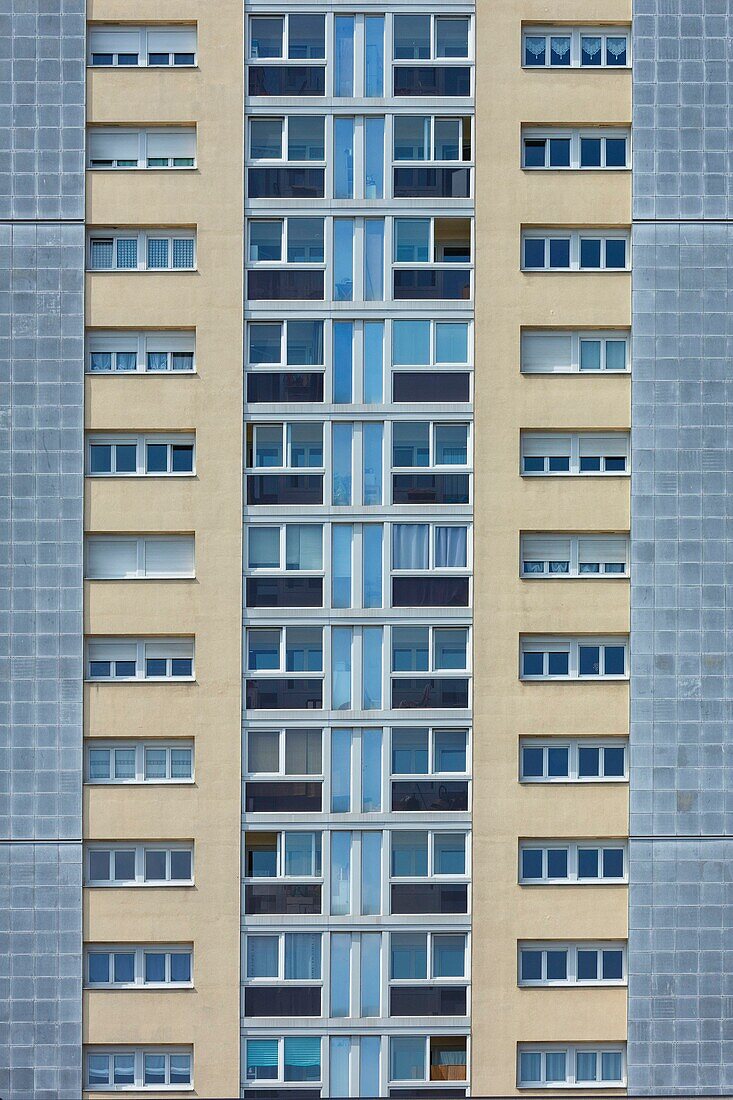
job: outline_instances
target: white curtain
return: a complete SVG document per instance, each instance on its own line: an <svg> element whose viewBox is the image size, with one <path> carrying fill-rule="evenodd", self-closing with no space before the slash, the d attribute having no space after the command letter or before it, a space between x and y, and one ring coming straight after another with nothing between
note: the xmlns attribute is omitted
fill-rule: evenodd
<svg viewBox="0 0 733 1100"><path fill-rule="evenodd" d="M458 526L439 527L435 530L435 568L465 568L467 563L467 528Z"/></svg>
<svg viewBox="0 0 733 1100"><path fill-rule="evenodd" d="M400 569L427 569L429 565L428 552L428 526L423 524L394 524L393 529L393 568Z"/></svg>

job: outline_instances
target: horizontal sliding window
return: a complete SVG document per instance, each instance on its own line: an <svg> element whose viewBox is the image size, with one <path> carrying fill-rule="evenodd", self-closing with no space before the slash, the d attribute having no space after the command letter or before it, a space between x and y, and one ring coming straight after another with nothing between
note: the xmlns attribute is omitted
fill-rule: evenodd
<svg viewBox="0 0 733 1100"><path fill-rule="evenodd" d="M95 739L86 743L86 782L91 784L130 783L170 783L191 782L193 778L193 745L184 741L166 742L129 741L104 743Z"/></svg>
<svg viewBox="0 0 733 1100"><path fill-rule="evenodd" d="M629 432L617 432L605 434L586 432L567 434L530 432L524 431L522 435L521 444L522 459L521 470L523 476L592 475L624 475L629 473Z"/></svg>
<svg viewBox="0 0 733 1100"><path fill-rule="evenodd" d="M522 333L521 348L521 368L523 373L575 373L624 372L630 369L629 333L620 331L599 332L589 331L536 331L526 330Z"/></svg>
<svg viewBox="0 0 733 1100"><path fill-rule="evenodd" d="M86 885L92 886L193 885L193 844L140 844L120 842L112 845L100 843L88 844L85 851Z"/></svg>
<svg viewBox="0 0 733 1100"><path fill-rule="evenodd" d="M618 129L546 129L524 128L522 139L522 168L529 169L630 169L630 134L628 130Z"/></svg>
<svg viewBox="0 0 733 1100"><path fill-rule="evenodd" d="M619 942L596 944L585 942L564 944L554 942L520 943L518 951L518 985L523 986L619 985L626 984L626 946Z"/></svg>
<svg viewBox="0 0 733 1100"><path fill-rule="evenodd" d="M195 26L169 26L117 27L91 24L89 28L88 41L88 64L95 67L162 67L166 66L191 67L196 65L197 30Z"/></svg>
<svg viewBox="0 0 733 1100"><path fill-rule="evenodd" d="M431 60L464 59L469 57L471 19L466 16L411 14L409 15L393 15L394 60Z"/></svg>
<svg viewBox="0 0 733 1100"><path fill-rule="evenodd" d="M605 271L620 270L625 271L630 269L630 237L628 231L615 231L547 229L543 230L523 230L522 235L522 257L521 266L524 271Z"/></svg>
<svg viewBox="0 0 733 1100"><path fill-rule="evenodd" d="M274 878L317 878L322 876L322 833L287 831L283 832L249 832L245 834L244 853L244 876L249 879Z"/></svg>
<svg viewBox="0 0 733 1100"><path fill-rule="evenodd" d="M604 740L580 739L573 740L554 738L546 740L528 738L522 740L520 748L520 781L526 783L625 781L628 777L628 741L621 739Z"/></svg>
<svg viewBox="0 0 733 1100"><path fill-rule="evenodd" d="M94 944L87 947L85 953L85 985L89 988L181 987L192 985L192 948L184 946L165 947L160 945L138 946L129 945L105 947Z"/></svg>
<svg viewBox="0 0 733 1100"><path fill-rule="evenodd" d="M390 981L438 981L448 979L465 978L467 974L467 938L465 933L390 932Z"/></svg>
<svg viewBox="0 0 733 1100"><path fill-rule="evenodd" d="M587 1087L591 1086L620 1087L626 1085L625 1047L621 1045L582 1043L572 1045L554 1044L522 1044L518 1048L518 1086L530 1088Z"/></svg>
<svg viewBox="0 0 733 1100"><path fill-rule="evenodd" d="M88 334L87 341L86 368L89 373L101 374L172 373L193 372L195 368L195 334L191 332L136 332L123 330L115 332L93 332Z"/></svg>
<svg viewBox="0 0 733 1100"><path fill-rule="evenodd" d="M86 674L88 680L112 681L124 681L193 679L193 662L194 644L193 639L142 639L110 638L87 641L87 657Z"/></svg>
<svg viewBox="0 0 733 1100"><path fill-rule="evenodd" d="M194 461L195 443L193 437L184 434L135 436L120 433L87 436L87 476L161 476L192 475L194 471Z"/></svg>
<svg viewBox="0 0 733 1100"><path fill-rule="evenodd" d="M90 127L87 136L87 168L96 169L194 168L196 159L196 130L192 128L170 128L158 127L146 129L138 129Z"/></svg>
<svg viewBox="0 0 733 1100"><path fill-rule="evenodd" d="M617 68L630 66L630 35L627 27L613 27L573 28L564 27L548 28L525 28L523 35L523 66L529 68L545 67L558 68L580 67L587 68Z"/></svg>
<svg viewBox="0 0 733 1100"><path fill-rule="evenodd" d="M411 1035L392 1035L389 1040L389 1081L412 1084L443 1082L467 1081L467 1036Z"/></svg>
<svg viewBox="0 0 733 1100"><path fill-rule="evenodd" d="M152 1044L144 1047L117 1046L111 1047L94 1046L86 1048L85 1061L85 1088L91 1091L108 1091L149 1090L155 1092L162 1088L167 1090L188 1089L193 1085L193 1055L189 1047L159 1047Z"/></svg>
<svg viewBox="0 0 733 1100"><path fill-rule="evenodd" d="M248 934L246 938L245 957L245 973L247 981L264 980L320 982L322 975L322 933L291 933Z"/></svg>
<svg viewBox="0 0 733 1100"><path fill-rule="evenodd" d="M417 878L434 878L444 876L463 876L467 875L466 834L457 832L407 831L393 831L391 835L391 875L392 879Z"/></svg>
<svg viewBox="0 0 733 1100"><path fill-rule="evenodd" d="M586 680L609 679L626 679L629 673L627 637L601 638L586 635L575 638L560 635L544 637L527 635L520 639L520 679L526 680L581 679Z"/></svg>
<svg viewBox="0 0 733 1100"><path fill-rule="evenodd" d="M142 579L190 578L194 576L194 537L168 535L146 536L90 535L85 539L86 555L86 565L85 576L90 579Z"/></svg>
<svg viewBox="0 0 733 1100"><path fill-rule="evenodd" d="M520 575L526 579L576 577L592 578L629 577L629 536L591 535L561 535L539 534L535 535L522 535L520 550Z"/></svg>
<svg viewBox="0 0 733 1100"><path fill-rule="evenodd" d="M249 20L249 58L259 60L287 59L298 60L326 59L326 26L324 14L303 14L251 16Z"/></svg>
<svg viewBox="0 0 733 1100"><path fill-rule="evenodd" d="M247 1038L245 1042L245 1072L247 1082L319 1082L321 1078L321 1039L320 1035L295 1036L290 1035L284 1038L263 1038L259 1039Z"/></svg>
<svg viewBox="0 0 733 1100"><path fill-rule="evenodd" d="M249 774L254 775L291 776L306 777L323 775L322 754L322 729L261 730L250 728L246 735L246 767Z"/></svg>
<svg viewBox="0 0 733 1100"><path fill-rule="evenodd" d="M520 846L519 875L520 884L545 883L565 883L624 882L627 876L626 844L620 841L521 841Z"/></svg>
<svg viewBox="0 0 733 1100"><path fill-rule="evenodd" d="M92 271L151 271L194 270L196 266L195 253L195 235L194 231L163 230L152 229L143 231L127 230L91 230L88 236L88 268Z"/></svg>

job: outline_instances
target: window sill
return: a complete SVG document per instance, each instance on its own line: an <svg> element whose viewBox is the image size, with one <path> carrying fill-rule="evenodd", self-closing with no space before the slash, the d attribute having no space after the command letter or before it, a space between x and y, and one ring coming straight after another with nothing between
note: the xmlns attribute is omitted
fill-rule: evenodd
<svg viewBox="0 0 733 1100"><path fill-rule="evenodd" d="M621 683L628 683L630 679L630 675L620 675L612 676L564 676L526 677L520 676L520 683L535 683L606 683L612 682Z"/></svg>
<svg viewBox="0 0 733 1100"><path fill-rule="evenodd" d="M158 269L136 268L108 269L107 268L101 269L86 268L84 273L89 274L122 275L140 275L144 274L153 275L181 275L185 274L189 275L198 274L198 268L189 269L179 268Z"/></svg>
<svg viewBox="0 0 733 1100"><path fill-rule="evenodd" d="M589 580L596 581L626 581L630 580L629 574L590 574L548 574L544 575L536 574L520 574L520 579L524 581L585 581Z"/></svg>
<svg viewBox="0 0 733 1100"><path fill-rule="evenodd" d="M150 882L102 882L88 881L83 884L84 888L91 889L126 889L130 888L137 889L152 889L161 888L170 889L181 888L188 889L192 888L195 884L193 880L189 881L173 882L160 881Z"/></svg>
<svg viewBox="0 0 733 1100"><path fill-rule="evenodd" d="M125 371L101 371L85 370L85 376L90 377L138 378L145 377L161 378L170 377L178 378L185 377L195 377L199 374L196 370L186 371L149 371L145 370Z"/></svg>
<svg viewBox="0 0 733 1100"><path fill-rule="evenodd" d="M608 167L604 166L590 166L586 167L573 165L562 167L558 166L542 167L532 168L522 164L522 171L531 173L535 172L542 173L550 173L555 172L562 173L575 172L584 173L607 172L616 174L619 173L626 173L631 174L631 166L612 166Z"/></svg>
<svg viewBox="0 0 733 1100"><path fill-rule="evenodd" d="M566 777L558 778L519 778L520 784L528 786L534 785L543 786L557 785L568 786L593 784L612 785L619 785L628 784L630 777L610 777L570 778Z"/></svg>
<svg viewBox="0 0 733 1100"><path fill-rule="evenodd" d="M520 473L520 477L528 479L562 479L575 478L584 479L626 479L630 477L631 471L606 473L600 472L592 472L582 473L578 471L571 471L571 472L531 473Z"/></svg>
<svg viewBox="0 0 733 1100"><path fill-rule="evenodd" d="M630 275L632 270L630 267L621 269L611 268L528 268L520 267L521 274L536 275L534 274L547 275L564 275L568 274L581 275L597 274L604 275Z"/></svg>
<svg viewBox="0 0 733 1100"><path fill-rule="evenodd" d="M196 678L192 676L190 677L178 677L174 678L164 677L110 678L96 678L84 677L84 683L97 685L100 684L115 684L122 685L141 684L150 685L187 683L196 683Z"/></svg>
<svg viewBox="0 0 733 1100"><path fill-rule="evenodd" d="M602 370L595 371L566 369L564 370L520 370L520 374L524 377L552 377L556 376L565 377L588 377L592 378L605 377L630 377L632 373L631 369L620 370L616 371Z"/></svg>
<svg viewBox="0 0 733 1100"><path fill-rule="evenodd" d="M92 780L86 779L83 786L92 787L140 787L144 788L149 787L192 787L196 785L194 779L186 780L182 779L162 780Z"/></svg>
<svg viewBox="0 0 733 1100"><path fill-rule="evenodd" d="M191 574L179 575L124 576L126 577L114 576L84 576L84 582L105 582L168 581L189 581L197 578L192 572Z"/></svg>
<svg viewBox="0 0 733 1100"><path fill-rule="evenodd" d="M101 985L85 984L83 988L85 992L159 992L189 991L195 988L193 982L187 983L168 983L122 984L117 985L111 984Z"/></svg>

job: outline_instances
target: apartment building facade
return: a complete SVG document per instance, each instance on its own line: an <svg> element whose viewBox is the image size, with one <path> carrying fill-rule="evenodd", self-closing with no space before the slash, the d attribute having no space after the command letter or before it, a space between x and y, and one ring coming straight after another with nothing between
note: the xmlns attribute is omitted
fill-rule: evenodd
<svg viewBox="0 0 733 1100"><path fill-rule="evenodd" d="M1 118L9 165L3 195L3 503L6 590L2 890L8 1015L0 1025L0 1092L10 1100L131 1092L270 1100L312 1097L724 1094L731 1091L727 711L729 261L728 17L715 0L360 0L217 0L0 0L9 67Z"/></svg>

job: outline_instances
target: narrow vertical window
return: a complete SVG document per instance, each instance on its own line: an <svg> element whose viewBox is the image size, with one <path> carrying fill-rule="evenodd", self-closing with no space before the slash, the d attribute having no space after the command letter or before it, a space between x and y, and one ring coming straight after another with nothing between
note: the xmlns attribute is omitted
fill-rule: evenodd
<svg viewBox="0 0 733 1100"><path fill-rule="evenodd" d="M353 16L336 16L335 21L335 53L334 96L349 98L354 96L354 26L355 22Z"/></svg>
<svg viewBox="0 0 733 1100"><path fill-rule="evenodd" d="M335 117L334 125L334 199L354 199L354 117Z"/></svg>
<svg viewBox="0 0 733 1100"><path fill-rule="evenodd" d="M365 97L370 98L381 98L384 94L384 36L385 22L383 16L366 16L365 21Z"/></svg>

